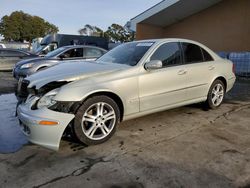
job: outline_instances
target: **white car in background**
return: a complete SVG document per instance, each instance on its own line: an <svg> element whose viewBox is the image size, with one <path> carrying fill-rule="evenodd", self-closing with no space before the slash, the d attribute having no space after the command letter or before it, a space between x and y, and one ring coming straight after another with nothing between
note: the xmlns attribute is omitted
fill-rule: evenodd
<svg viewBox="0 0 250 188"><path fill-rule="evenodd" d="M37 73L23 80L19 87L23 93L27 97L26 101L18 106L17 111L19 120L25 133L31 142L38 144L51 149L58 150L61 138L66 128L71 130L71 134L81 142L88 145L99 144L108 140L114 133L118 124L123 121L135 118L157 112L190 104L204 102L210 108L215 109L221 105L225 94L233 87L235 80L234 68L232 62L221 58L208 48L200 43L183 39L160 39L156 40L148 40L132 42L123 44L106 53L95 62L76 63L72 62L61 64Z"/></svg>
<svg viewBox="0 0 250 188"><path fill-rule="evenodd" d="M5 45L0 43L0 48L6 48L6 46Z"/></svg>

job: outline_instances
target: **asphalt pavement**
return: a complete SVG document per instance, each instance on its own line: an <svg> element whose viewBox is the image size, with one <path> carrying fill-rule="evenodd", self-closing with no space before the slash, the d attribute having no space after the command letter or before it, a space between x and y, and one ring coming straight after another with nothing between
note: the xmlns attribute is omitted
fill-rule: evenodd
<svg viewBox="0 0 250 188"><path fill-rule="evenodd" d="M239 187L246 188L250 186L250 81L246 79L239 79L232 91L227 94L224 104L218 110L204 110L201 104L187 106L150 115L121 123L115 135L106 143L99 145L86 147L67 138L61 141L60 150L56 152L28 143L24 136L20 133L18 122L14 115L16 99L11 89L17 83L8 76L4 79L0 77L0 152L0 177L1 187L95 187L113 188L174 187L198 187L218 187L222 188ZM4 89L6 85L1 80L7 80L12 83L10 89Z"/></svg>

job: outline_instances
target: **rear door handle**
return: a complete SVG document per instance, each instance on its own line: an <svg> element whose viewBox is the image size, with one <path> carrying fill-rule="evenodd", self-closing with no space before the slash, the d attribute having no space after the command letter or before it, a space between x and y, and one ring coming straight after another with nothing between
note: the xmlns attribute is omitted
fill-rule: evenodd
<svg viewBox="0 0 250 188"><path fill-rule="evenodd" d="M179 72L178 70L178 75L183 75L187 73L187 71L185 70L180 70Z"/></svg>
<svg viewBox="0 0 250 188"><path fill-rule="evenodd" d="M214 70L215 68L215 66L209 66L208 69L210 70Z"/></svg>

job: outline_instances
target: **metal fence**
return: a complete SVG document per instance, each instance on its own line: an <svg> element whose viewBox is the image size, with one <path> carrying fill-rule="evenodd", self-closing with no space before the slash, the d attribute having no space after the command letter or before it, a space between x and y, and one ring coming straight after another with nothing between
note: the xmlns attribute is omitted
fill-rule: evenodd
<svg viewBox="0 0 250 188"><path fill-rule="evenodd" d="M235 67L235 71L237 76L246 77L250 77L250 52L233 52L229 53L223 52L219 52L218 55L223 58L229 59L230 60L234 63Z"/></svg>

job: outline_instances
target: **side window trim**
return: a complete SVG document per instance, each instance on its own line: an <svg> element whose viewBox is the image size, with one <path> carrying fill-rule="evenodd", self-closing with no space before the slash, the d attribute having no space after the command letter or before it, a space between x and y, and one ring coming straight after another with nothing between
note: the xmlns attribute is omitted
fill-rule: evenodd
<svg viewBox="0 0 250 188"><path fill-rule="evenodd" d="M180 41L178 41L178 45L181 53L181 64L184 65L185 65L184 53L183 50L182 45Z"/></svg>

